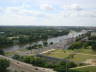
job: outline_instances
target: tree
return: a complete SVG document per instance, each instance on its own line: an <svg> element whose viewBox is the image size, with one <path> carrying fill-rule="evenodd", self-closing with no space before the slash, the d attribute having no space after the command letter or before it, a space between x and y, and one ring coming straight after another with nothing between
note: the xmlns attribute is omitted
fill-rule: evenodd
<svg viewBox="0 0 96 72"><path fill-rule="evenodd" d="M13 45L13 41L8 39L7 37L1 37L0 35L0 47L4 47L8 46Z"/></svg>
<svg viewBox="0 0 96 72"><path fill-rule="evenodd" d="M19 60L21 59L21 56L16 54L11 58Z"/></svg>
<svg viewBox="0 0 96 72"><path fill-rule="evenodd" d="M92 50L96 52L96 44L93 44L92 46Z"/></svg>
<svg viewBox="0 0 96 72"><path fill-rule="evenodd" d="M50 45L53 45L53 42L50 42Z"/></svg>
<svg viewBox="0 0 96 72"><path fill-rule="evenodd" d="M7 66L8 68L10 64L9 60L4 59L0 59L0 72L6 72L7 68Z"/></svg>
<svg viewBox="0 0 96 72"><path fill-rule="evenodd" d="M4 51L2 50L0 50L0 55L4 55Z"/></svg>
<svg viewBox="0 0 96 72"><path fill-rule="evenodd" d="M31 50L33 48L30 46L26 48L29 50Z"/></svg>
<svg viewBox="0 0 96 72"><path fill-rule="evenodd" d="M88 39L91 40L96 40L96 36L89 36Z"/></svg>
<svg viewBox="0 0 96 72"><path fill-rule="evenodd" d="M73 62L69 62L67 63L68 67L68 68L72 68L77 66L77 64Z"/></svg>
<svg viewBox="0 0 96 72"><path fill-rule="evenodd" d="M92 50L96 52L96 41L95 41L88 42L90 43L88 44L92 46Z"/></svg>
<svg viewBox="0 0 96 72"><path fill-rule="evenodd" d="M38 44L38 48L42 48L43 47L42 44Z"/></svg>
<svg viewBox="0 0 96 72"><path fill-rule="evenodd" d="M70 49L74 50L72 49L78 49L82 48L82 42L76 42L72 44L69 48Z"/></svg>
<svg viewBox="0 0 96 72"><path fill-rule="evenodd" d="M43 45L46 46L48 45L47 41L43 41Z"/></svg>
<svg viewBox="0 0 96 72"><path fill-rule="evenodd" d="M20 44L25 43L26 43L26 39L22 36L19 36L19 40L18 38Z"/></svg>
<svg viewBox="0 0 96 72"><path fill-rule="evenodd" d="M48 40L48 36L49 35L45 34L43 35L42 36L43 41L44 40Z"/></svg>

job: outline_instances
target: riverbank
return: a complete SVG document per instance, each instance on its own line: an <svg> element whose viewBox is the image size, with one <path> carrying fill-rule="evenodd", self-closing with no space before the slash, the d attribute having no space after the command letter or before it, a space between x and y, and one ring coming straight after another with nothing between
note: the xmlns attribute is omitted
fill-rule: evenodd
<svg viewBox="0 0 96 72"><path fill-rule="evenodd" d="M71 38L73 38L80 35L85 34L82 32L77 32L79 33L72 31L74 32L71 32L67 35L57 37L53 38L50 38L47 40L48 44L51 42L55 43L53 44L61 42L65 40L66 42L66 39ZM16 45L9 47L8 47L4 49L2 49L6 52L12 52L17 50L24 49L30 46L33 46L31 45L35 43L33 43L31 44L20 45ZM37 41L39 42L35 42L38 44L43 44L42 41Z"/></svg>

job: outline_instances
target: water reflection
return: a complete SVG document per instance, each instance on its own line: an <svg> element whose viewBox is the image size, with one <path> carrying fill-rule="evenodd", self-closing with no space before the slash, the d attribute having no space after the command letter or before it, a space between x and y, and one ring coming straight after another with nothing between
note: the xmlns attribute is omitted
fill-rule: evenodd
<svg viewBox="0 0 96 72"><path fill-rule="evenodd" d="M53 38L49 38L47 41L49 45L51 41L52 42L55 43L53 44L66 41L66 39L78 36L79 35L86 33L84 32L78 32L72 31L67 35L61 36ZM30 46L34 44L33 42L32 44L20 45L16 45L9 47L3 50L6 52L15 51L19 49L23 49ZM38 41L37 44L43 44L43 42L42 41Z"/></svg>

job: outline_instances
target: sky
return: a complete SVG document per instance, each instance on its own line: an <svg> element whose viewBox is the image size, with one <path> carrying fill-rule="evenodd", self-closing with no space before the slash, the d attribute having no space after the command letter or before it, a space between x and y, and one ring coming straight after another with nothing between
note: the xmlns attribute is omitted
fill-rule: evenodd
<svg viewBox="0 0 96 72"><path fill-rule="evenodd" d="M6 25L10 26L14 26L18 25L23 26L21 25L26 26L30 25L39 26L96 26L96 0L0 0L0 26L6 26Z"/></svg>

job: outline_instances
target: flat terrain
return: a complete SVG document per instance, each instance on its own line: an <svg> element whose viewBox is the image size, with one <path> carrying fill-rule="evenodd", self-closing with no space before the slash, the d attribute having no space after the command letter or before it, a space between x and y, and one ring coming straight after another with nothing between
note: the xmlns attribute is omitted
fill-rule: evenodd
<svg viewBox="0 0 96 72"><path fill-rule="evenodd" d="M95 51L94 53L91 49L87 49L75 50L66 50L58 49L56 50L51 52L45 53L45 55L58 58L67 59L77 62L85 62L87 60L92 59L96 59Z"/></svg>
<svg viewBox="0 0 96 72"><path fill-rule="evenodd" d="M88 66L84 67L78 68L73 68L76 70L85 71L92 72L96 72L96 66Z"/></svg>

